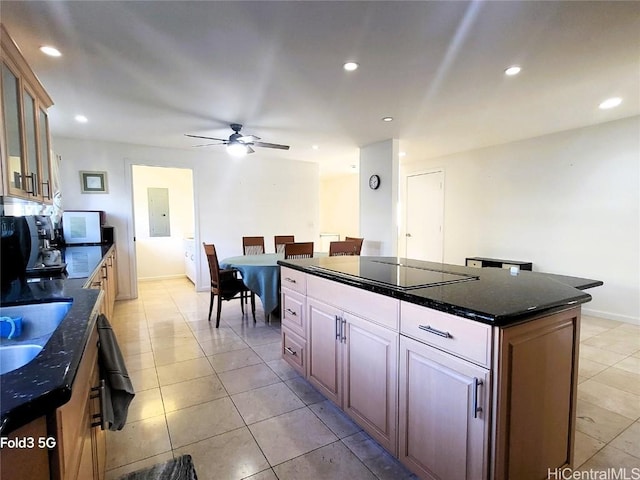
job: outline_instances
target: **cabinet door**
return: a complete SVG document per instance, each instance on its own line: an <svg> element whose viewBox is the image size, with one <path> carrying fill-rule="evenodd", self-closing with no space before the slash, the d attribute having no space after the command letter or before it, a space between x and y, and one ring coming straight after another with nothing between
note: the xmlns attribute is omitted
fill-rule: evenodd
<svg viewBox="0 0 640 480"><path fill-rule="evenodd" d="M326 397L338 405L343 406L341 401L342 395L340 359L340 345L339 338L340 327L339 322L341 310L313 299L307 298L307 309L308 335L307 339L308 351L308 380Z"/></svg>
<svg viewBox="0 0 640 480"><path fill-rule="evenodd" d="M40 190L40 172L38 154L38 142L36 124L37 126L37 109L35 97L26 87L23 92L24 126L26 152L26 185L22 184L32 199L41 199Z"/></svg>
<svg viewBox="0 0 640 480"><path fill-rule="evenodd" d="M350 314L345 313L343 340L344 392L344 410L362 426L385 448L395 456L397 452L397 370L399 334L396 332Z"/></svg>
<svg viewBox="0 0 640 480"><path fill-rule="evenodd" d="M40 188L43 199L46 202L51 202L53 199L53 191L51 167L51 149L49 139L49 133L48 114L43 108L39 108L38 125L38 135L39 155L41 171Z"/></svg>
<svg viewBox="0 0 640 480"><path fill-rule="evenodd" d="M420 476L429 479L483 479L487 477L487 453L489 397L489 371L461 359L402 336L400 341L399 448L399 459Z"/></svg>
<svg viewBox="0 0 640 480"><path fill-rule="evenodd" d="M19 78L7 64L3 62L2 67L2 93L4 129L5 144L3 151L3 161L7 178L8 192L12 195L22 196L25 195L23 185L25 168L22 139L23 137L22 110L22 106L20 98L20 85Z"/></svg>
<svg viewBox="0 0 640 480"><path fill-rule="evenodd" d="M294 291L287 288L281 288L281 317L282 325L287 327L296 333L302 338L306 338L306 322L304 321L305 305L306 304L304 296Z"/></svg>

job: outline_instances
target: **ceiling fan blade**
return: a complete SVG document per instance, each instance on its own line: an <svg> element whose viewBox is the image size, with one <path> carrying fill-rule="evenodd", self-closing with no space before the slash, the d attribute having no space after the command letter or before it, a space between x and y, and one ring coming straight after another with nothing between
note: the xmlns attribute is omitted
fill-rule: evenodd
<svg viewBox="0 0 640 480"><path fill-rule="evenodd" d="M188 137L205 139L212 140L220 141L224 142L227 140L225 139L216 138L212 137L200 136L197 135L183 134Z"/></svg>
<svg viewBox="0 0 640 480"><path fill-rule="evenodd" d="M260 142L253 142L253 144L252 145L260 147L272 148L285 150L289 150L290 147L287 145L276 144L272 143Z"/></svg>
<svg viewBox="0 0 640 480"><path fill-rule="evenodd" d="M225 145L225 143L207 143L209 144L204 144L194 145L191 147L205 147L210 146Z"/></svg>

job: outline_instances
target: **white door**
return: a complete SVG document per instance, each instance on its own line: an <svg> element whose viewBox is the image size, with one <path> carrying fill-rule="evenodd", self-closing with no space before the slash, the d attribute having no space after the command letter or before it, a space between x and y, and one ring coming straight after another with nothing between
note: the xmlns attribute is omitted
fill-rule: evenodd
<svg viewBox="0 0 640 480"><path fill-rule="evenodd" d="M443 262L443 228L444 206L444 173L439 171L429 173L407 176L406 191L407 195L406 210L406 257L416 259L438 262Z"/></svg>

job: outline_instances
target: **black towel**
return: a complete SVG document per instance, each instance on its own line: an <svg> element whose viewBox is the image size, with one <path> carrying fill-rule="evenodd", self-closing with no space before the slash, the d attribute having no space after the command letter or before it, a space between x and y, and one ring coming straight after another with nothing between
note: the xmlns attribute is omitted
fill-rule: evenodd
<svg viewBox="0 0 640 480"><path fill-rule="evenodd" d="M97 321L99 340L99 359L101 374L101 378L105 380L106 400L102 406L103 424L107 425L110 430L121 430L126 422L129 405L136 394L128 374L125 363L114 332L105 315L99 314Z"/></svg>

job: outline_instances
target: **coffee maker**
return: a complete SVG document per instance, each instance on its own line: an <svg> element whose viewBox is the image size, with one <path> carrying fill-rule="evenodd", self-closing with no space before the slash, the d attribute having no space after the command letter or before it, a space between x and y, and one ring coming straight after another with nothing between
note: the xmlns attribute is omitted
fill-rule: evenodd
<svg viewBox="0 0 640 480"><path fill-rule="evenodd" d="M61 251L51 247L51 242L54 237L54 230L50 217L42 215L31 215L25 217L29 230L30 242L31 247L28 261L26 269L26 274L31 277L40 273L50 273L58 269L63 265L61 259Z"/></svg>
<svg viewBox="0 0 640 480"><path fill-rule="evenodd" d="M2 238L2 279L50 275L63 272L66 266L61 260L61 252L50 245L54 232L50 217L41 215L30 215L21 217L1 216Z"/></svg>

